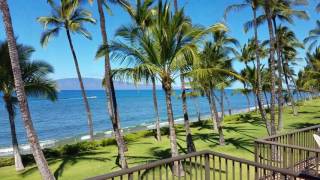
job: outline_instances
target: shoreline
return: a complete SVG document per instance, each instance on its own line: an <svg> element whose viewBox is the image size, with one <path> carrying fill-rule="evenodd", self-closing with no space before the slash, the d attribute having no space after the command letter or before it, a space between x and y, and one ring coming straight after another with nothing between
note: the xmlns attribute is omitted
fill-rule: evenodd
<svg viewBox="0 0 320 180"><path fill-rule="evenodd" d="M72 143L76 143L88 140L89 139L89 135L85 134L81 134L71 137L66 137L62 139L56 140L58 139L51 139L40 141L40 145L43 149L48 148L52 148L63 145ZM129 127L125 127L120 130L124 133L122 134L127 134L136 132L144 130L154 130L156 125L153 123L149 122L145 122L138 125ZM113 130L107 130L103 131L98 131L94 132L94 136L95 140L98 140L106 138L112 138L113 136ZM11 156L13 155L13 151L12 146L8 146L10 147L0 147L0 157L6 157ZM30 148L29 144L21 144L19 145L20 153L23 154L31 154ZM241 109L237 109L231 110L231 115L239 114L248 112L248 108L243 108ZM184 121L183 117L179 117L174 120L175 124L179 124L180 125L184 123ZM211 114L205 114L201 115L201 120L206 120L211 118ZM190 116L189 122L196 122L198 121L198 117L194 115ZM168 122L164 120L160 122L160 127L168 127ZM251 106L253 107L250 107L250 112L255 110L255 106ZM229 111L227 110L226 109L225 114L227 116L229 115ZM264 105L265 108L268 105ZM219 112L220 116L221 112Z"/></svg>

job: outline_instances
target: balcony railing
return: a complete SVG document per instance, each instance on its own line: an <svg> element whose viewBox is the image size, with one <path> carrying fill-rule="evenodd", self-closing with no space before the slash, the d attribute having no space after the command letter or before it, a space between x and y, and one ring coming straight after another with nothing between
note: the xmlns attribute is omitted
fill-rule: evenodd
<svg viewBox="0 0 320 180"><path fill-rule="evenodd" d="M230 179L234 180L237 179L241 180L260 179L308 179L314 177L309 177L302 173L298 173L287 169L278 168L254 162L223 154L210 151L201 151L166 159L118 171L107 174L94 177L88 179L95 180L101 180L108 179L117 180L115 179L124 180L146 180L150 179L155 180L189 180L193 179L198 180L219 180L224 179L228 180Z"/></svg>
<svg viewBox="0 0 320 180"><path fill-rule="evenodd" d="M246 160L231 156L211 151L202 151L188 154L153 162L114 172L90 178L88 179L97 180L108 179L117 180L146 180L150 179L169 180L203 180L240 179L270 180L305 179L320 179L320 171L319 162L320 151L312 135L320 132L320 125L310 127L298 130L292 132L269 137L255 141L255 162Z"/></svg>
<svg viewBox="0 0 320 180"><path fill-rule="evenodd" d="M261 139L255 141L255 161L260 164L271 166L279 168L288 169L294 172L299 173L307 174L311 176L318 177L320 172L319 161L320 154L320 150L313 137L313 134L319 133L320 125L316 125L311 127L293 131L288 133L282 134Z"/></svg>

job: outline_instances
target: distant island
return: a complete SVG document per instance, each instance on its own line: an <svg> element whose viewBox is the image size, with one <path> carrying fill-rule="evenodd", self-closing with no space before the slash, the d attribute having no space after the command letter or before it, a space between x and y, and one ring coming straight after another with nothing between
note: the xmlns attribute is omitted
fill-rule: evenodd
<svg viewBox="0 0 320 180"><path fill-rule="evenodd" d="M80 90L79 82L77 78L66 78L62 79L58 79L56 80L58 87L59 90ZM147 84L141 84L136 86L134 83L130 83L124 82L115 81L114 84L116 90L151 90L152 88L151 84L145 85ZM102 86L102 79L94 78L83 78L84 85L86 90L104 90L104 88ZM161 89L161 86L157 86L157 89Z"/></svg>

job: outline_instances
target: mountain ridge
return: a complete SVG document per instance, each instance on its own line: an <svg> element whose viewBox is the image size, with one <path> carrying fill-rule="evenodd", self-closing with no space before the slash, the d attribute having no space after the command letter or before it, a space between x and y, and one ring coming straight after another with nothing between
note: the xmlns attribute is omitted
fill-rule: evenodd
<svg viewBox="0 0 320 180"><path fill-rule="evenodd" d="M60 79L56 79L58 89L61 90L80 90L80 87L79 82L77 78L64 78ZM149 85L143 84L136 85L133 83L124 82L118 81L114 81L114 86L116 90L151 90L153 86ZM96 78L83 78L83 80L84 86L86 90L104 90L103 86L102 85L102 79ZM161 89L161 86L157 85L157 89Z"/></svg>

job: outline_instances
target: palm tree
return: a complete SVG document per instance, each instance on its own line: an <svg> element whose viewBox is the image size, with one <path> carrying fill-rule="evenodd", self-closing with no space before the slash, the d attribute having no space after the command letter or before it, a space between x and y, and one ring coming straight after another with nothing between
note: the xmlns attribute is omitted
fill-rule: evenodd
<svg viewBox="0 0 320 180"><path fill-rule="evenodd" d="M241 9L249 7L252 11L253 15L253 21L254 37L255 47L261 47L259 46L258 37L258 30L257 15L257 11L261 3L259 0L244 0L244 2L243 3L231 5L226 8L225 13L225 17L230 11L234 11L241 10ZM266 127L269 134L270 134L271 130L270 124L269 124L266 112L264 108L264 99L262 95L262 83L261 74L258 70L256 75L257 79L257 87L258 85L257 92L257 99L260 113L263 120L266 124ZM255 48L256 68L257 69L261 69L261 65L259 48Z"/></svg>
<svg viewBox="0 0 320 180"><path fill-rule="evenodd" d="M56 100L57 96L55 87L55 83L45 76L49 73L53 73L53 68L48 64L44 62L40 61L32 61L31 63L29 59L34 51L34 49L30 47L21 45L17 45L22 76L26 93L28 96L43 97L53 101ZM16 105L18 101L15 95L14 83L12 70L10 60L8 46L8 42L2 42L0 45L0 70L0 92L2 92L2 97L5 103L8 114L10 124L12 143L14 157L16 170L20 171L24 169L24 167L19 150L15 127L15 121L14 123L16 109Z"/></svg>
<svg viewBox="0 0 320 180"><path fill-rule="evenodd" d="M294 6L301 5L306 5L308 1L302 0L296 0L292 1L286 0L272 0L271 2L270 0L268 6L270 6L270 16L274 30L275 42L275 44L274 44L277 56L277 68L278 74L277 83L278 105L278 130L281 130L283 126L283 120L282 115L283 107L283 103L282 78L283 70L281 58L281 52L279 43L277 35L277 28L278 28L277 24L277 20L279 20L287 22L292 24L294 22L293 19L294 17L306 20L310 18L309 17L308 15L305 11L301 10L298 10L294 9ZM257 18L258 20L258 25L262 25L265 21L269 21L268 20L267 14L263 14ZM252 28L252 21L250 21L245 24L245 30L248 30L251 26Z"/></svg>
<svg viewBox="0 0 320 180"><path fill-rule="evenodd" d="M184 68L182 68L181 67L180 72L181 91L182 106L184 121L184 123L186 134L187 149L188 153L194 152L196 151L195 146L192 139L190 125L188 111L187 103L186 90L185 86L186 86L184 74ZM178 10L178 4L177 0L174 0L174 7L176 13ZM186 66L185 68L187 68Z"/></svg>
<svg viewBox="0 0 320 180"><path fill-rule="evenodd" d="M193 27L189 18L184 15L183 10L180 10L174 14L170 11L170 4L159 1L158 5L152 18L153 20L152 26L148 27L147 30L135 25L124 26L119 29L116 34L122 41L114 41L109 49L114 53L116 58L120 61L125 61L133 63L136 66L140 66L150 70L157 75L156 77L162 84L163 89L165 93L167 112L169 126L171 153L172 157L176 157L178 153L172 106L171 98L172 92L172 83L177 77L180 67L185 65L186 61L190 61L196 59L197 46L194 45L204 33L203 28ZM101 46L97 53L98 57L105 54L105 47ZM221 26L215 26L210 28L211 31L222 27ZM174 172L177 173L180 166L174 166ZM163 34L167 34L167 36L163 36Z"/></svg>
<svg viewBox="0 0 320 180"><path fill-rule="evenodd" d="M33 125L28 105L28 102L26 97L22 75L19 62L19 56L17 48L13 29L10 12L8 5L6 0L0 0L0 8L2 15L8 42L9 56L10 56L12 72L13 72L14 84L19 105L27 135L30 144L31 150L37 165L40 173L43 179L51 180L55 179L51 172L49 168L46 160L40 146L38 138Z"/></svg>
<svg viewBox="0 0 320 180"><path fill-rule="evenodd" d="M319 44L320 32L320 20L317 20L316 23L316 27L313 29L309 31L309 33L308 37L305 38L303 42L306 44L309 44L308 50L311 51L316 48Z"/></svg>
<svg viewBox="0 0 320 180"><path fill-rule="evenodd" d="M68 42L71 50L79 82L88 119L88 123L90 140L93 141L93 126L92 115L87 97L82 78L79 65L78 60L70 33L76 33L80 34L89 39L91 39L91 35L84 27L84 23L95 23L95 21L92 17L91 13L86 10L81 8L78 0L61 0L59 6L52 1L49 3L53 11L50 16L44 16L37 18L37 21L43 25L46 31L41 35L41 42L40 40L42 46L47 46L49 40L57 36L62 29L64 29L67 35Z"/></svg>
<svg viewBox="0 0 320 180"><path fill-rule="evenodd" d="M147 84L151 82L152 86L152 92L154 108L156 120L156 137L158 141L161 141L160 121L160 117L159 115L157 98L156 91L156 81L157 75L151 71L152 70L146 68L142 65L140 64L149 63L147 62L139 62L139 64L135 65L132 67L118 68L114 70L113 71L112 75L113 79L126 80L133 80L136 85L139 82L145 81ZM147 55L146 57L140 59L143 61L144 59L148 59ZM143 52L140 53L143 54Z"/></svg>
<svg viewBox="0 0 320 180"><path fill-rule="evenodd" d="M320 49L318 46L313 53L307 52L307 55L306 60L308 64L307 65L303 70L299 72L298 76L297 85L299 88L299 90L302 90L311 94L312 93L317 93L320 89L320 80L319 82L320 76Z"/></svg>
<svg viewBox="0 0 320 180"><path fill-rule="evenodd" d="M276 78L275 69L276 69L275 64L275 47L276 45L273 28L272 15L271 7L272 7L269 0L264 0L264 9L266 16L268 27L268 28L270 43L269 54L270 52L269 63L269 67L271 74L271 88L270 113L270 118L271 128L270 135L274 135L276 134L275 121L275 98L276 94L275 89L275 82Z"/></svg>
<svg viewBox="0 0 320 180"><path fill-rule="evenodd" d="M221 123L222 118L220 118L218 112L214 95L214 88L216 88L218 84L221 80L225 80L227 76L238 76L231 70L231 58L229 57L230 53L236 53L234 46L237 46L238 44L237 40L227 35L227 29L214 32L213 35L213 42L205 42L203 50L200 54L201 60L200 62L193 65L193 70L189 73L193 80L192 84L194 89L198 89L203 92L207 98L209 103L212 118L213 122L213 129L218 131L219 135L219 144L224 146L224 138L223 131Z"/></svg>
<svg viewBox="0 0 320 180"><path fill-rule="evenodd" d="M279 54L280 52L281 59L283 66L283 73L288 93L288 97L291 102L293 113L295 116L298 113L295 107L295 102L291 88L289 82L290 78L295 85L294 77L293 79L294 71L290 68L290 64L294 64L295 63L297 52L296 48L304 48L303 44L301 44L297 38L296 39L295 33L285 26L279 26L277 31L278 43L280 50Z"/></svg>
<svg viewBox="0 0 320 180"><path fill-rule="evenodd" d="M100 28L102 39L102 45L104 48L104 54L99 57L104 57L104 81L107 98L107 110L109 114L112 124L115 137L118 147L119 164L121 165L121 168L126 168L128 167L127 162L125 156L125 151L127 151L127 147L126 147L124 139L121 133L120 120L117 102L114 86L111 72L111 68L109 52L108 39L106 27L106 19L104 13L103 5L104 5L109 9L108 5L106 1L107 0L97 0L98 10L99 14ZM125 7L129 10L130 10L130 6L128 6L126 1L124 0L117 0L113 1L109 1L112 2L119 3L124 7Z"/></svg>

